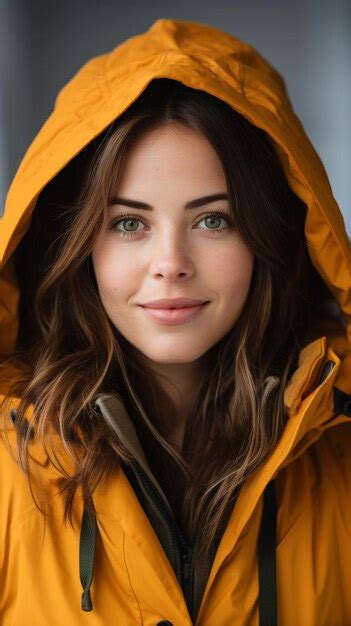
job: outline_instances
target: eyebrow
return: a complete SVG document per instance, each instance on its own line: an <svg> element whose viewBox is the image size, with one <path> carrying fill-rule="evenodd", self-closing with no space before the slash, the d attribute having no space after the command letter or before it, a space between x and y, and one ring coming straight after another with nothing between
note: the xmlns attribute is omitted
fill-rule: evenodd
<svg viewBox="0 0 351 626"><path fill-rule="evenodd" d="M115 196L108 199L108 206L117 205L121 205L129 207L134 208L151 211L154 210L152 206L144 202L139 201ZM218 193L198 198L190 201L185 204L185 209L191 209L200 207L219 200L225 199L229 199L227 193Z"/></svg>

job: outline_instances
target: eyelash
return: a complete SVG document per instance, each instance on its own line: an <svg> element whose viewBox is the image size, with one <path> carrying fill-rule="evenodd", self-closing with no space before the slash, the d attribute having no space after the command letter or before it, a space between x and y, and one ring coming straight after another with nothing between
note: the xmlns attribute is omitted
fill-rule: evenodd
<svg viewBox="0 0 351 626"><path fill-rule="evenodd" d="M216 211L215 212L209 213L203 216L200 222L209 217L221 217L227 220L228 226L223 228L211 229L207 229L211 232L218 234L224 230L230 229L232 225L229 218L227 214L222 212ZM121 222L125 221L128 219L134 219L140 221L144 224L144 222L136 215L121 213L118 218L111 221L109 225L108 230L115 230L115 226ZM126 236L132 238L141 231L130 231L125 232L116 230L119 235Z"/></svg>

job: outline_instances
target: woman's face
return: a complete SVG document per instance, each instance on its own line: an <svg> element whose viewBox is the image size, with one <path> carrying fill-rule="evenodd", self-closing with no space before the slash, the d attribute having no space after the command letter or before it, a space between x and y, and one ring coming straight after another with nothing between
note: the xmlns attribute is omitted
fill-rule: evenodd
<svg viewBox="0 0 351 626"><path fill-rule="evenodd" d="M169 123L161 128L149 131L137 140L129 151L118 187L114 191L113 196L151 205L149 210L127 207L113 201L105 217L105 222L92 251L93 266L102 303L111 321L121 334L149 361L155 364L189 364L198 360L232 328L239 316L248 294L253 267L253 254L236 231L234 223L230 228L230 215L228 199L222 199L193 208L184 208L188 202L211 195L226 194L227 190L224 172L217 154L205 137L178 123ZM163 324L151 318L141 305L159 298L193 298L208 302L196 316L181 323ZM123 212L133 216L116 223ZM222 217L210 216L215 211L222 212Z"/></svg>

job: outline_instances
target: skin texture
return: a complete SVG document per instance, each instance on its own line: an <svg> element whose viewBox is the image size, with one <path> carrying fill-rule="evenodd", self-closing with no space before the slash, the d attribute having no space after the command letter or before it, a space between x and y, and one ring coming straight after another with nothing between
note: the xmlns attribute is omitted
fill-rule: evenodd
<svg viewBox="0 0 351 626"><path fill-rule="evenodd" d="M236 231L235 226L225 228L231 219L228 200L220 200L198 208L185 210L184 206L188 201L212 194L227 193L226 179L221 163L214 149L204 136L178 123L173 122L148 132L136 140L129 150L123 171L114 195L148 203L153 207L152 212L114 204L106 209L105 221L92 251L92 260L101 300L109 318L122 335L137 349L138 359L152 368L163 392L159 405L169 421L168 440L181 449L185 422L190 412L197 386L206 369L206 354L233 326L238 318L247 298L253 269L253 254ZM164 326L150 319L138 304L161 298L191 297L211 301L196 318L181 325ZM107 227L124 212L136 216L114 225L113 231ZM229 219L214 217L209 216L212 211L222 211ZM120 233L136 231L136 235L129 237Z"/></svg>

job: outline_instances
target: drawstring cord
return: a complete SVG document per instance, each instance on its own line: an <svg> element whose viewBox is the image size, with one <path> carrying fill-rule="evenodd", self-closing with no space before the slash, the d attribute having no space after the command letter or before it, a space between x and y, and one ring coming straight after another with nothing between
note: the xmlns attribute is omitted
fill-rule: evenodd
<svg viewBox="0 0 351 626"><path fill-rule="evenodd" d="M276 527L277 509L275 487L275 483L272 479L266 486L263 496L263 509L258 540L258 557L259 579L259 626L277 626L277 603L276 580Z"/></svg>
<svg viewBox="0 0 351 626"><path fill-rule="evenodd" d="M91 597L90 588L92 582L95 557L96 537L97 527L95 514L88 514L87 510L84 508L81 527L80 540L79 565L80 579L83 588L83 592L81 598L81 607L83 611L90 611L93 609Z"/></svg>

